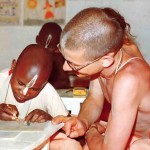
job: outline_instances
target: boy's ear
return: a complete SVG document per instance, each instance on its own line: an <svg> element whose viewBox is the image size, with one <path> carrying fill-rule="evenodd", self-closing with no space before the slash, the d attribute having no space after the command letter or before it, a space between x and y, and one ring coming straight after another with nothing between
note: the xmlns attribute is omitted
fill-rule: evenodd
<svg viewBox="0 0 150 150"><path fill-rule="evenodd" d="M114 58L112 57L113 56L108 55L104 56L101 58L102 62L102 66L105 68L107 68L111 66L114 62Z"/></svg>
<svg viewBox="0 0 150 150"><path fill-rule="evenodd" d="M16 60L14 58L11 65L11 71L13 72L14 69L16 65Z"/></svg>
<svg viewBox="0 0 150 150"><path fill-rule="evenodd" d="M36 39L36 43L40 42L39 41L39 36L37 34Z"/></svg>

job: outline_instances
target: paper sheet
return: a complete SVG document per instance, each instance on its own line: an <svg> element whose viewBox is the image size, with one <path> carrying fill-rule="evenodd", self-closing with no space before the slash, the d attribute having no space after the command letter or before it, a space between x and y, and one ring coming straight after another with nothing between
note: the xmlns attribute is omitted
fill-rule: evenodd
<svg viewBox="0 0 150 150"><path fill-rule="evenodd" d="M46 128L47 122L41 123L30 123L29 127L26 123L25 124L23 120L18 120L20 121L0 121L0 131L40 131L44 130L45 126Z"/></svg>
<svg viewBox="0 0 150 150"><path fill-rule="evenodd" d="M42 143L45 141L56 132L63 127L64 124L63 123L56 125L52 124L52 122L50 121L43 123L34 123L29 126L23 124L23 122L7 121L0 121L0 150L26 150L33 149L37 147Z"/></svg>

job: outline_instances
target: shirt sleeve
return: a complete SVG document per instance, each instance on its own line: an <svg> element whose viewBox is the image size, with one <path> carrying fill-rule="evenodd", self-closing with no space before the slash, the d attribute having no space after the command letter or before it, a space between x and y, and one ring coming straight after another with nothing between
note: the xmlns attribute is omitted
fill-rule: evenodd
<svg viewBox="0 0 150 150"><path fill-rule="evenodd" d="M43 100L41 101L44 101L44 107L45 107L47 112L53 117L57 116L58 115L62 115L67 116L69 112L68 111L65 106L62 100L57 92L53 87L51 84L47 83L47 84L43 89L41 95Z"/></svg>

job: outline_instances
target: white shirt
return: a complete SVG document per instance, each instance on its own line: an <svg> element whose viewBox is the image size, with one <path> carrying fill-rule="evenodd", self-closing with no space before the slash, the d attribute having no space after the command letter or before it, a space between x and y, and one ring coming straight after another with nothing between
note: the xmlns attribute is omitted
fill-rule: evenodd
<svg viewBox="0 0 150 150"><path fill-rule="evenodd" d="M57 116L58 115L63 115L67 116L68 114L68 112L61 99L57 92L52 86L49 82L45 86L38 95L38 96L24 103L21 103L17 102L13 95L12 88L11 90L11 86L9 83L10 77L8 74L8 69L0 72L0 103L4 103L11 104L16 106L18 110L21 115L20 119L22 119L29 113L33 110L36 109L40 109L48 113L53 117ZM8 89L8 93L7 91ZM2 96L3 94L3 98Z"/></svg>

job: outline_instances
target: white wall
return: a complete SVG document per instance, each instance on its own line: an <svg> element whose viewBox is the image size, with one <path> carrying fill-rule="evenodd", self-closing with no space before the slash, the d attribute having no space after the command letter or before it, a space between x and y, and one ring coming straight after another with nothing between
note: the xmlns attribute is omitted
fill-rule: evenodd
<svg viewBox="0 0 150 150"><path fill-rule="evenodd" d="M35 43L35 38L40 29L40 27L30 27L19 26L15 27L0 27L0 69L2 69L10 66L11 64L12 59L17 58L20 53L26 46L30 44Z"/></svg>
<svg viewBox="0 0 150 150"><path fill-rule="evenodd" d="M94 7L111 7L116 9L125 17L126 21L130 23L131 27L131 32L135 35L137 36L137 40L139 44L140 49L148 63L150 63L150 52L149 48L150 36L150 1L148 0L96 0L65 0L67 1L66 8L66 22L68 22L76 13L84 8L96 6ZM6 67L9 67L13 58L17 58L20 53L28 44L35 43L35 38L41 27L39 26L4 26L0 26L0 70Z"/></svg>
<svg viewBox="0 0 150 150"><path fill-rule="evenodd" d="M103 5L108 7L108 6L116 9L124 16L126 20L131 26L131 33L134 33L132 34L138 37L136 39L139 45L139 47L142 53L149 64L150 64L150 45L149 47L150 39L150 1L148 0L102 0L104 1Z"/></svg>

